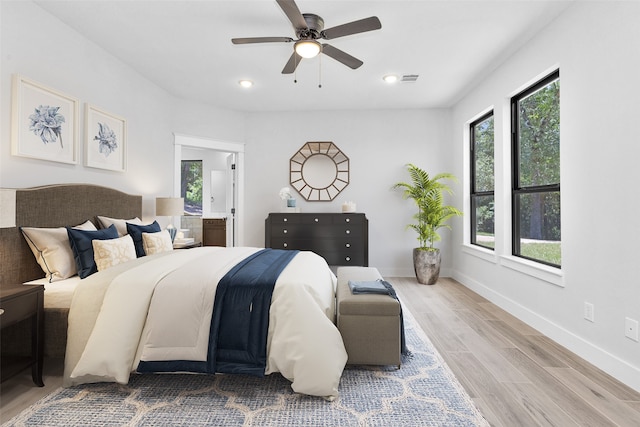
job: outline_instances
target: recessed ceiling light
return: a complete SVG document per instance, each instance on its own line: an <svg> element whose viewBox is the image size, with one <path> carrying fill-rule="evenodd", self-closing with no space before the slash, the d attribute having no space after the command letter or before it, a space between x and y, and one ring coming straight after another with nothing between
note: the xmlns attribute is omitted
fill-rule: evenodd
<svg viewBox="0 0 640 427"><path fill-rule="evenodd" d="M394 83L398 81L398 76L394 74L390 74L383 76L383 80L387 83Z"/></svg>
<svg viewBox="0 0 640 427"><path fill-rule="evenodd" d="M249 88L253 86L253 82L250 80L240 80L238 83L244 88Z"/></svg>

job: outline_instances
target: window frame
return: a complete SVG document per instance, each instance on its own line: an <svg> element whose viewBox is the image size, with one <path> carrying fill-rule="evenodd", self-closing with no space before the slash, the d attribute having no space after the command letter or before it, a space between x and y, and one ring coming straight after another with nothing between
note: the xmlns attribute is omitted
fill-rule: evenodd
<svg viewBox="0 0 640 427"><path fill-rule="evenodd" d="M555 264L547 261L526 256L521 254L520 219L520 209L519 196L529 194L549 194L557 192L560 197L560 182L552 184L526 186L522 186L520 182L520 148L519 121L520 117L518 108L519 102L534 93L554 82L560 80L560 70L557 69L528 87L511 98L511 142L512 156L511 163L512 185L512 205L511 209L512 221L512 255L521 258L557 268L561 268L561 264Z"/></svg>
<svg viewBox="0 0 640 427"><path fill-rule="evenodd" d="M495 241L495 119L494 110L492 109L473 121L469 125L470 159L470 243L488 250L495 251L495 247L488 246L477 242L477 205L476 200L482 197L492 196L494 200L494 243ZM494 176L493 190L478 191L476 188L476 169L475 128L477 125L486 121L492 117L494 120L494 168L493 172Z"/></svg>

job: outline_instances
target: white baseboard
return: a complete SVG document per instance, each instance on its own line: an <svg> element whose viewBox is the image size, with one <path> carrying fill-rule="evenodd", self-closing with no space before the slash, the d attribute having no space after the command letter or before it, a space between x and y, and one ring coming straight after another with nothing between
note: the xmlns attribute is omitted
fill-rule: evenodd
<svg viewBox="0 0 640 427"><path fill-rule="evenodd" d="M561 326L552 322L511 299L506 297L472 278L457 271L453 271L452 277L459 282L542 333L556 342L615 378L621 382L640 392L640 369L617 357L591 342L587 341Z"/></svg>

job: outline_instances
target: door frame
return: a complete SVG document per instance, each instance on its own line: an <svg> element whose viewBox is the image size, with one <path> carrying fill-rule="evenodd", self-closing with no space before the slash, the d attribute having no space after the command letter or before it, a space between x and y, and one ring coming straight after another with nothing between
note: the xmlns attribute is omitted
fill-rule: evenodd
<svg viewBox="0 0 640 427"><path fill-rule="evenodd" d="M236 164L236 189L235 207L236 211L234 224L236 228L234 246L244 246L244 190L244 158L245 144L233 142L223 141L206 138L174 133L174 184L173 197L180 197L181 163L181 153L184 146L235 154ZM232 185L230 182L226 185Z"/></svg>

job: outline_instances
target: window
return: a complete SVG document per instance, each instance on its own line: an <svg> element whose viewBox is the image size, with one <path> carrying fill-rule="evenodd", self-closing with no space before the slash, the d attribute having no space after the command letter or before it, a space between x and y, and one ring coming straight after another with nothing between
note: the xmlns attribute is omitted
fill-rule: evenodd
<svg viewBox="0 0 640 427"><path fill-rule="evenodd" d="M512 213L513 235L513 255L529 259L557 267L561 266L560 188L560 187L560 83L558 70L511 99L512 128Z"/></svg>
<svg viewBox="0 0 640 427"><path fill-rule="evenodd" d="M494 206L494 126L493 111L488 113L470 124L471 176L471 243L491 249L495 248L495 236L494 227L495 223Z"/></svg>
<svg viewBox="0 0 640 427"><path fill-rule="evenodd" d="M202 160L181 160L181 195L184 199L184 209L186 215L193 215L202 216L203 183Z"/></svg>

